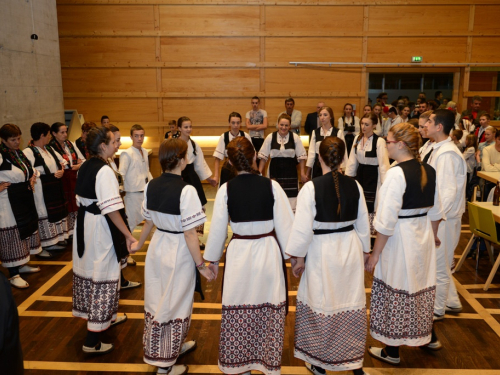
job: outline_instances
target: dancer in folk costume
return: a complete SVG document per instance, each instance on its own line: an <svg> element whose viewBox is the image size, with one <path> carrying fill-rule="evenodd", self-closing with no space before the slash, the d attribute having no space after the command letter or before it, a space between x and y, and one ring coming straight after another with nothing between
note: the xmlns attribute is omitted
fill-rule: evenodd
<svg viewBox="0 0 500 375"><path fill-rule="evenodd" d="M132 146L121 153L120 158L119 171L124 180L124 189L126 193L124 199L125 207L129 225L132 232L143 219L141 211L144 188L152 178L149 167L148 151L142 147L145 137L145 132L143 126L136 124L131 127L130 134L132 141Z"/></svg>
<svg viewBox="0 0 500 375"><path fill-rule="evenodd" d="M374 133L378 120L377 115L371 114L363 116L361 120L361 130L359 135L354 139L354 143L347 164L345 174L356 179L359 182L363 189L370 219L371 233L375 234L373 227L373 221L377 204L377 194L385 178L386 172L390 167L385 140Z"/></svg>
<svg viewBox="0 0 500 375"><path fill-rule="evenodd" d="M201 254L195 228L207 220L195 188L182 180L181 173L188 163L187 154L187 144L179 139L172 138L162 141L159 150L159 159L163 173L160 177L153 179L145 188L142 211L146 222L143 228L139 242L133 249L137 250L141 248L154 225L158 227L152 238L147 252L145 270L145 321L143 341L145 363L159 367L158 374L180 375L187 372L187 365L175 365L179 356L195 349L196 341L184 342L189 329L193 304L193 294L195 286L195 268L210 281L215 278L211 270L207 268Z"/></svg>
<svg viewBox="0 0 500 375"><path fill-rule="evenodd" d="M434 309L434 320L440 320L444 319L445 312L458 313L463 309L451 273L452 265L454 261L454 253L460 239L462 215L465 211L465 194L467 174L467 167L464 157L449 137L450 132L454 129L454 113L448 110L436 110L429 118L426 125L428 136L436 141L429 152L428 164L436 170L437 186L445 218L439 225L438 236L442 244L436 249L437 279L436 299Z"/></svg>
<svg viewBox="0 0 500 375"><path fill-rule="evenodd" d="M51 125L51 131L52 139L49 143L49 147L60 155L66 162L64 174L62 178L64 192L68 211L67 229L69 236L73 235L74 228L78 209L75 192L77 176L78 171L85 159L83 155L77 147L72 142L68 140L67 127L64 123L57 122Z"/></svg>
<svg viewBox="0 0 500 375"><path fill-rule="evenodd" d="M107 330L111 326L127 321L126 315L117 317L120 285L120 264L122 259L126 257L131 246L137 243L127 227L123 203L115 176L107 161L115 152L115 135L105 127L99 126L90 130L86 140L87 148L91 157L79 170L76 191L79 208L73 243L73 316L87 319L87 336L82 349L87 353L106 353L114 349L113 345L100 342L100 332Z"/></svg>
<svg viewBox="0 0 500 375"><path fill-rule="evenodd" d="M142 285L141 282L132 281L125 279L123 274L123 270L127 265L132 266L136 266L136 262L130 254L126 259L121 259L121 267L120 290L136 288ZM112 169L118 182L120 194L123 198L123 178L119 172L119 170L114 160L115 156L114 154L107 159L109 165ZM119 128L112 124L109 124L105 126L112 132L115 137L115 154L121 145L121 136ZM125 221L128 227L128 222L126 219Z"/></svg>
<svg viewBox="0 0 500 375"><path fill-rule="evenodd" d="M294 132L290 131L291 121L291 117L285 113L279 116L278 121L278 130L267 136L259 152L259 171L262 173L269 157L271 160L268 169L267 176L278 182L285 192L290 202L293 211L295 211L299 186L298 182L297 163L300 163L301 179L303 183L307 182L308 178L305 173L304 169L307 158L307 154L299 136Z"/></svg>
<svg viewBox="0 0 500 375"><path fill-rule="evenodd" d="M196 142L191 139L192 127L192 122L188 117L184 116L178 119L178 123L180 132L180 139L186 142L188 147L187 152L187 165L182 171L182 179L190 185L194 186L196 190L204 211L207 201L201 181L206 179L214 188L217 184L216 180L212 177L212 173L205 160L202 149ZM201 224L195 229L200 237L204 235L204 224ZM199 243L202 250L205 248L205 244Z"/></svg>
<svg viewBox="0 0 500 375"><path fill-rule="evenodd" d="M43 252L37 255L42 257L49 258L53 257L51 251L62 250L66 248L66 241L69 237L67 220L68 212L63 187L62 178L64 174L64 167L66 163L62 157L50 148L46 147L50 139L50 125L43 123L36 123L31 126L31 132L32 140L23 152L31 163L39 177L35 184L34 196L39 218L39 231Z"/></svg>
<svg viewBox="0 0 500 375"><path fill-rule="evenodd" d="M214 176L215 181L218 183L219 187L231 179L237 174L233 167L229 162L227 158L227 148L229 143L236 137L243 136L252 142L251 137L244 131L240 130L242 118L240 114L236 112L229 113L229 122L230 130L222 134L218 142L213 155L214 157L214 167L215 171ZM220 162L223 161L222 168L220 168ZM219 170L220 172L220 179L219 176Z"/></svg>
<svg viewBox="0 0 500 375"><path fill-rule="evenodd" d="M366 302L364 282L364 257L370 251L369 242L370 235L367 209L362 189L359 183L337 171L345 155L345 143L337 137L328 137L321 142L319 149L319 159L324 175L316 178L304 185L299 194L296 215L286 250L287 254L297 258L292 258L293 272L297 278L303 272L297 295L297 304L295 328L295 357L306 361L306 367L315 375L325 374L325 370L334 371L352 370L355 375L364 375L362 367L366 341ZM304 264L305 255L308 261Z"/></svg>
<svg viewBox="0 0 500 375"><path fill-rule="evenodd" d="M27 265L30 259L30 254L37 254L42 251L38 229L38 217L35 204L33 191L36 180L36 173L23 152L19 150L21 131L17 125L11 124L5 124L0 129L0 207L3 207L0 211L0 259L2 266L7 268L9 272L11 285L18 288L27 288L29 285L19 274L40 272L40 267L32 267Z"/></svg>
<svg viewBox="0 0 500 375"><path fill-rule="evenodd" d="M391 364L400 364L399 347L403 345L412 346L425 346L436 351L442 347L433 331L433 313L436 290L436 245L439 245L437 230L443 214L436 185L436 173L433 168L419 160L420 135L413 125L406 123L394 125L388 132L387 140L389 156L398 162L386 173L386 179L380 190L376 217L374 225L378 233L372 255L366 260L365 267L368 272L375 271L372 287L370 313L370 332L372 337L386 344L386 348L369 347L369 355Z"/></svg>
<svg viewBox="0 0 500 375"><path fill-rule="evenodd" d="M256 158L256 153L250 141L244 137L237 137L229 143L227 150L228 156L239 175L220 187L215 200L212 221L204 258L212 262L210 266L217 276L218 262L222 255L227 234L227 224L229 220L233 236L227 248L223 285L221 330L219 346L219 369L226 374L237 374L254 370L273 375L280 373L287 299L283 258L289 258L284 252L293 222L293 214L286 195L277 182L258 175L257 171L252 168Z"/></svg>
<svg viewBox="0 0 500 375"><path fill-rule="evenodd" d="M173 138L177 138L181 135L179 130L178 127L176 120L172 120L168 122L169 128L170 130L165 133L165 139Z"/></svg>
<svg viewBox="0 0 500 375"><path fill-rule="evenodd" d="M81 132L82 130L81 136L75 142L76 145L80 151L82 155L84 155L88 159L89 155L86 145L86 137L90 129L96 126L97 125L93 122L85 122L81 127Z"/></svg>
<svg viewBox="0 0 500 375"><path fill-rule="evenodd" d="M344 131L337 129L334 125L334 117L332 109L329 107L325 106L321 108L319 115L319 121L321 126L313 131L310 141L310 146L309 146L307 162L306 161L307 170L306 174L311 176L311 179L322 175L321 166L319 162L319 145L324 138L331 136L336 136L343 140L344 140Z"/></svg>

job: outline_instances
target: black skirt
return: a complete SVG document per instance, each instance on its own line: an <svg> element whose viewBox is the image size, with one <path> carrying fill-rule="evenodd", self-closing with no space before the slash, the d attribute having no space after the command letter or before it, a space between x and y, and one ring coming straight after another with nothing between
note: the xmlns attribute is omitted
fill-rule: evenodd
<svg viewBox="0 0 500 375"><path fill-rule="evenodd" d="M357 171L356 179L360 184L363 189L366 202L369 214L375 212L375 201L377 188L378 178L378 165L359 164Z"/></svg>
<svg viewBox="0 0 500 375"><path fill-rule="evenodd" d="M38 216L35 204L34 197L29 181L12 184L7 188L8 197L15 220L19 231L20 239L23 240L29 237L38 230Z"/></svg>
<svg viewBox="0 0 500 375"><path fill-rule="evenodd" d="M42 188L44 201L46 208L48 216L48 221L51 223L55 223L60 221L68 216L67 204L65 198L62 180L57 178L52 174L48 175L41 175L40 177L42 184Z"/></svg>
<svg viewBox="0 0 500 375"><path fill-rule="evenodd" d="M194 164L187 164L185 168L181 173L183 180L190 185L195 186L196 191L203 207L207 202L207 201L202 185L201 181L194 168Z"/></svg>
<svg viewBox="0 0 500 375"><path fill-rule="evenodd" d="M286 194L289 198L297 197L298 193L298 185L297 162L295 158L283 157L276 157L271 159L269 168L269 172L270 178L276 180L284 190Z"/></svg>

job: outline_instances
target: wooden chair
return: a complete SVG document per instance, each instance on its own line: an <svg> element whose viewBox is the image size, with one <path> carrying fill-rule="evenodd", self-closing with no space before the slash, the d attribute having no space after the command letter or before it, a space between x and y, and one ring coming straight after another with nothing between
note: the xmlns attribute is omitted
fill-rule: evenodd
<svg viewBox="0 0 500 375"><path fill-rule="evenodd" d="M500 246L500 242L497 235L496 223L492 212L489 208L482 207L470 201L468 205L469 221L470 229L473 234L466 247L456 267L455 272L459 271L472 247L473 243L479 238L483 238L486 242L488 253L493 267L483 289L486 291L489 287L496 272L500 264L500 253L495 262L494 261L494 253L493 244ZM478 261L479 257L479 253L476 258ZM477 246L479 252L479 243Z"/></svg>

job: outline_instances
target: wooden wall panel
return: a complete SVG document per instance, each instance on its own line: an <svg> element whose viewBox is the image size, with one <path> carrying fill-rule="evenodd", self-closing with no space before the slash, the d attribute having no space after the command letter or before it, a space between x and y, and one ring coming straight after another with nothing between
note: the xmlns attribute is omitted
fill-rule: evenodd
<svg viewBox="0 0 500 375"><path fill-rule="evenodd" d="M99 5L59 5L57 8L59 28L60 35L77 35L81 33L96 32L94 33L118 31L154 30L154 14L152 5L138 6L116 5L101 6Z"/></svg>
<svg viewBox="0 0 500 375"><path fill-rule="evenodd" d="M392 37L388 38L376 37L368 38L367 62L397 62L410 63L412 56L419 55L423 57L423 62L454 63L464 62L466 59L467 41L467 37L444 37L438 38L434 37Z"/></svg>
<svg viewBox="0 0 500 375"><path fill-rule="evenodd" d="M161 57L163 62L188 62L192 61L213 62L258 62L260 58L260 41L258 37L236 37L232 38L224 37L203 38L195 37L161 37Z"/></svg>
<svg viewBox="0 0 500 375"><path fill-rule="evenodd" d="M500 28L498 24L500 17L500 5L475 5L474 22L474 33L484 33L495 34L500 35Z"/></svg>
<svg viewBox="0 0 500 375"><path fill-rule="evenodd" d="M500 62L500 49L496 46L500 46L500 37L474 37L473 40L472 45L471 62L487 62L496 63Z"/></svg>
<svg viewBox="0 0 500 375"><path fill-rule="evenodd" d="M360 85L360 69L339 69L304 67L298 68L287 68L265 69L266 79L266 90L272 92L329 92L336 91L340 92L355 91L359 91Z"/></svg>
<svg viewBox="0 0 500 375"><path fill-rule="evenodd" d="M396 5L392 6L369 6L369 13L368 30L370 34L375 33L385 35L430 35L434 36L445 35L452 35L462 33L467 33L469 20L469 6L444 5L440 6L417 5L419 6Z"/></svg>
<svg viewBox="0 0 500 375"><path fill-rule="evenodd" d="M66 92L132 92L136 91L143 92L154 92L157 90L156 83L156 71L153 69L142 69L110 68L102 69L97 68L93 69L62 69L63 89Z"/></svg>
<svg viewBox="0 0 500 375"><path fill-rule="evenodd" d="M231 6L209 5L196 6L188 5L174 5L170 6L160 6L160 30L171 32L181 35L203 35L214 33L221 35L237 35L241 33L255 33L259 31L260 23L260 15L259 8L255 6Z"/></svg>
<svg viewBox="0 0 500 375"><path fill-rule="evenodd" d="M241 91L259 91L259 69L218 69L162 69L162 90L168 92L190 92L194 91L201 92L223 92L228 91L232 92Z"/></svg>
<svg viewBox="0 0 500 375"><path fill-rule="evenodd" d="M120 38L106 37L96 38L60 38L60 43L61 65L68 64L74 66L83 66L87 63L92 64L98 62L113 62L117 63L128 62L155 62L155 39L151 37L126 37Z"/></svg>
<svg viewBox="0 0 500 375"><path fill-rule="evenodd" d="M359 35L363 29L363 6L358 6L265 6L265 30L271 33L286 33L291 36L299 34L308 36L327 35L333 32L338 35Z"/></svg>
<svg viewBox="0 0 500 375"><path fill-rule="evenodd" d="M298 61L332 61L343 62L345 61L362 62L362 38L348 37L343 38L327 37L322 38L316 37L291 38L284 37L280 38L272 37L268 37L265 43L265 61L269 62Z"/></svg>
<svg viewBox="0 0 500 375"><path fill-rule="evenodd" d="M154 122L158 121L157 108L157 99L121 98L117 99L101 98L65 98L65 109L77 109L80 114L83 114L86 121L100 122L101 115L106 115L110 117L111 122L129 121L134 123L149 122Z"/></svg>

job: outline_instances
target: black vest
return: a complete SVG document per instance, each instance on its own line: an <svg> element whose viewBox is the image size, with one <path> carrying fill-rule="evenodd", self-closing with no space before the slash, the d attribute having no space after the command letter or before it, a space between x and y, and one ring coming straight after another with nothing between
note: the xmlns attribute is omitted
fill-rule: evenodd
<svg viewBox="0 0 500 375"><path fill-rule="evenodd" d="M425 163L422 164L425 169L427 176L427 183L422 192L420 181L421 181L421 164L416 159L413 159L397 164L403 171L406 182L406 188L403 199L402 209L413 209L431 207L434 205L434 200L436 184L436 173L433 167Z"/></svg>
<svg viewBox="0 0 500 375"><path fill-rule="evenodd" d="M273 215L274 199L271 180L265 177L253 174L241 174L227 182L227 204L231 222L243 222L266 221L273 219Z"/></svg>
<svg viewBox="0 0 500 375"><path fill-rule="evenodd" d="M271 149L280 150L281 146L277 139L278 135L278 131L272 133L271 148ZM285 149L291 149L295 150L295 142L294 137L292 132L289 132L289 139L287 143L284 146Z"/></svg>
<svg viewBox="0 0 500 375"><path fill-rule="evenodd" d="M374 133L372 137L372 150L365 153L365 157L370 158L377 158L377 144L379 136ZM357 147L360 143L360 141L359 137L363 137L363 135L359 135L361 136L358 136L358 141L355 148L355 152L357 155Z"/></svg>
<svg viewBox="0 0 500 375"><path fill-rule="evenodd" d="M226 131L228 132L225 132L223 136L224 136L224 140L225 148L226 150L230 141L229 139L229 135L230 131ZM240 130L239 132L239 136L244 136L244 132Z"/></svg>
<svg viewBox="0 0 500 375"><path fill-rule="evenodd" d="M316 139L316 143L321 141L324 140L325 137L321 135L321 131L322 127L321 127L314 129ZM332 128L331 135L326 137L336 137L338 133L338 129L334 126Z"/></svg>
<svg viewBox="0 0 500 375"><path fill-rule="evenodd" d="M331 172L324 175L313 179L312 181L314 185L315 191L316 213L315 220L319 222L343 222L357 220L358 207L360 195L358 187L355 180L339 173L338 176L340 195L341 210L340 215L337 214L338 202L335 186L334 178Z"/></svg>
<svg viewBox="0 0 500 375"><path fill-rule="evenodd" d="M33 167L35 168L41 166L42 166L46 175L48 175L52 174L45 161L43 157L39 151L36 147L37 146L29 146L33 153L35 161ZM61 165L57 157L54 152L51 148L46 148L46 151L52 156L55 161L56 165L59 170L61 169Z"/></svg>
<svg viewBox="0 0 500 375"><path fill-rule="evenodd" d="M175 215L180 215L180 199L182 191L188 184L181 179L183 178L179 175L167 173L163 173L162 175L150 181L147 190L147 209L150 210L166 214Z"/></svg>
<svg viewBox="0 0 500 375"><path fill-rule="evenodd" d="M96 190L96 177L98 173L101 168L107 165L105 162L100 159L96 158L90 158L89 160L85 161L78 171L75 193L76 194L81 197L91 199L97 199Z"/></svg>

